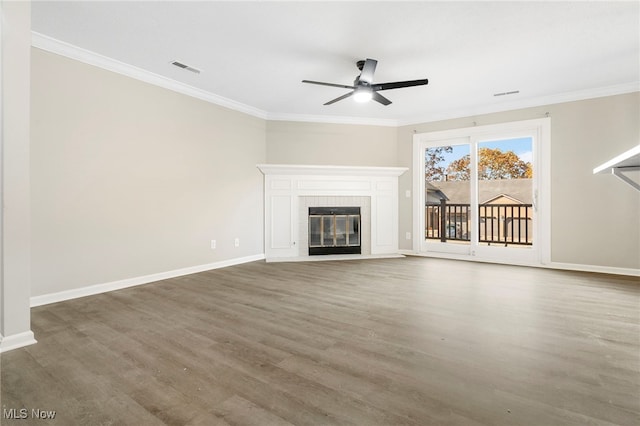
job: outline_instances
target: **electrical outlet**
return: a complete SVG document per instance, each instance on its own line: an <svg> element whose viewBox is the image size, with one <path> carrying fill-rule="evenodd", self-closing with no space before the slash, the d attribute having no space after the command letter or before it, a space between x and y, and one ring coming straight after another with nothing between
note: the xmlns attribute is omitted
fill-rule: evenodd
<svg viewBox="0 0 640 426"><path fill-rule="evenodd" d="M240 242L239 238L235 238L234 243L235 247L239 247L240 243Z"/></svg>
<svg viewBox="0 0 640 426"><path fill-rule="evenodd" d="M211 249L216 249L216 240L211 240Z"/></svg>
<svg viewBox="0 0 640 426"><path fill-rule="evenodd" d="M411 240L411 234L410 232L406 232L405 236L406 240Z"/></svg>

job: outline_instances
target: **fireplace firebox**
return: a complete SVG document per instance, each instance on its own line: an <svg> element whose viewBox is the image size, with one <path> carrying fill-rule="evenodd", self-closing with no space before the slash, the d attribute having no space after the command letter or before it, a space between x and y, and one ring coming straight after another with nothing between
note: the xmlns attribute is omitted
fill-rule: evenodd
<svg viewBox="0 0 640 426"><path fill-rule="evenodd" d="M361 225L360 207L309 207L309 255L348 254L361 254L361 235L360 231Z"/></svg>

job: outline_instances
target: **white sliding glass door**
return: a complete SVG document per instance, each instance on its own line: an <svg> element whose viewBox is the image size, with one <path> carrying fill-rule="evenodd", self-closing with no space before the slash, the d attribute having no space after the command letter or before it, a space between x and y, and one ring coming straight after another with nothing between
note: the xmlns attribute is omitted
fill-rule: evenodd
<svg viewBox="0 0 640 426"><path fill-rule="evenodd" d="M548 119L414 135L414 234L417 238L413 245L415 251L427 254L522 264L540 264L548 255L548 190L540 191L548 175L548 166L545 155L548 150ZM540 194L544 195L544 210L540 209Z"/></svg>

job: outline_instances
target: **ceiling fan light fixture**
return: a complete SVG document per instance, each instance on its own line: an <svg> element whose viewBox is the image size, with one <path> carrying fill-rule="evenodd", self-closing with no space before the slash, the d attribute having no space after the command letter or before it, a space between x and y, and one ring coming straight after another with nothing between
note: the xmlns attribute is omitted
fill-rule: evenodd
<svg viewBox="0 0 640 426"><path fill-rule="evenodd" d="M373 97L373 92L371 88L369 87L364 87L360 86L355 89L353 97L356 102L362 103L370 101Z"/></svg>

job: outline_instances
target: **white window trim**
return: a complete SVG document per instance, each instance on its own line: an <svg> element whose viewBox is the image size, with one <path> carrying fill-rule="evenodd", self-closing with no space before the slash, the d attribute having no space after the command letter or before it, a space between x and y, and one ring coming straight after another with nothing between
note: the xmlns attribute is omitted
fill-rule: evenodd
<svg viewBox="0 0 640 426"><path fill-rule="evenodd" d="M413 228L413 252L417 254L425 254L422 248L425 198L424 165L423 150L434 143L449 140L466 138L470 141L505 138L524 134L535 135L537 143L534 149L534 162L536 166L535 175L537 191L534 195L534 202L537 206L537 229L536 234L537 256L532 266L547 265L551 264L551 207L550 162L551 134L550 130L551 122L549 117L545 118L520 121L415 134L413 138ZM449 254L426 254L439 257L496 262L496 259L486 259L476 256ZM500 263L514 263L508 260Z"/></svg>

